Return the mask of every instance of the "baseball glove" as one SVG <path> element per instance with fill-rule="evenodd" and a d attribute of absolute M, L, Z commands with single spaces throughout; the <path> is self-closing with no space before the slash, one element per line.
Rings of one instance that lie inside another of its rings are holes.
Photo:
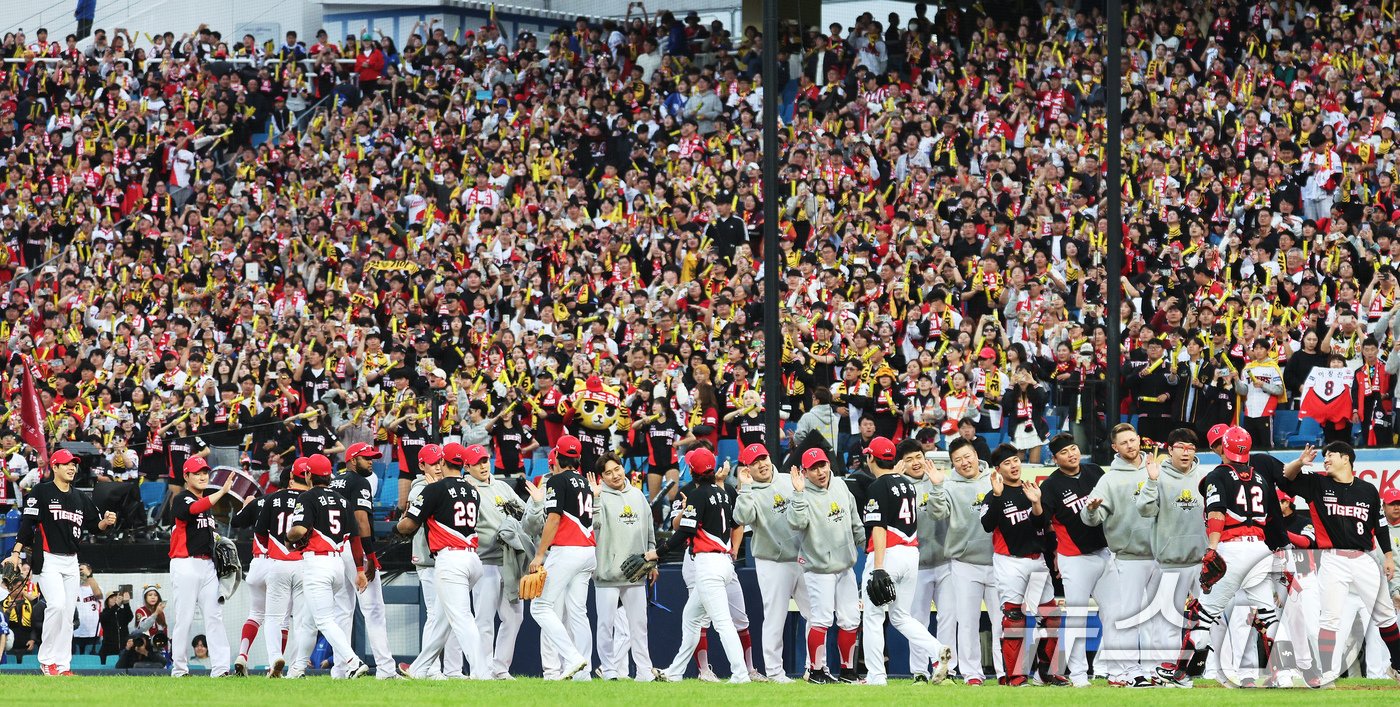
<path fill-rule="evenodd" d="M 1211 589 L 1226 573 L 1226 562 L 1215 549 L 1208 549 L 1203 556 L 1200 582 L 1203 593 L 1209 593 Z"/>
<path fill-rule="evenodd" d="M 4 586 L 8 589 L 12 589 L 18 585 L 23 579 L 22 569 L 18 563 L 12 564 L 6 563 L 0 571 L 0 579 L 3 579 Z"/>
<path fill-rule="evenodd" d="M 539 597 L 542 593 L 547 574 L 545 570 L 542 568 L 535 572 L 529 573 L 521 577 L 519 584 L 519 595 L 522 600 L 531 600 Z"/>
<path fill-rule="evenodd" d="M 236 591 L 244 576 L 237 547 L 231 540 L 221 537 L 216 537 L 213 549 L 213 558 L 217 576 L 221 579 L 232 579 L 232 586 L 227 595 L 231 595 Z"/>
<path fill-rule="evenodd" d="M 523 519 L 525 512 L 525 508 L 517 501 L 513 500 L 509 500 L 502 506 L 502 510 L 508 515 L 517 520 Z"/>
<path fill-rule="evenodd" d="M 646 560 L 643 554 L 632 554 L 624 559 L 620 568 L 625 578 L 630 582 L 640 582 L 652 572 L 656 568 L 656 563 L 651 561 Z"/>
<path fill-rule="evenodd" d="M 883 606 L 894 601 L 896 597 L 896 591 L 892 580 L 884 569 L 875 569 L 871 574 L 866 586 L 866 596 L 875 606 Z"/>

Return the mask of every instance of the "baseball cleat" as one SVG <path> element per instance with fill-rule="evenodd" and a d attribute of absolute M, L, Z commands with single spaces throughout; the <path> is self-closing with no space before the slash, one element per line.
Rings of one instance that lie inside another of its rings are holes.
<path fill-rule="evenodd" d="M 857 684 L 860 680 L 858 671 L 854 668 L 842 668 L 837 678 L 837 682 L 844 684 Z"/>
<path fill-rule="evenodd" d="M 813 684 L 833 684 L 837 680 L 829 674 L 825 669 L 809 670 L 805 677 L 806 682 Z"/>
<path fill-rule="evenodd" d="M 1024 687 L 1030 685 L 1029 681 L 1025 675 L 1005 675 L 998 678 L 998 685 L 1012 687 Z"/>
<path fill-rule="evenodd" d="M 722 682 L 709 666 L 706 666 L 698 672 L 698 679 L 705 682 L 717 683 Z"/>
<path fill-rule="evenodd" d="M 924 684 L 928 683 L 928 676 L 924 674 L 915 674 L 912 679 L 914 684 Z"/>
<path fill-rule="evenodd" d="M 283 677 L 285 671 L 286 661 L 280 658 L 274 661 L 268 672 L 268 678 L 274 679 Z"/>
<path fill-rule="evenodd" d="M 232 674 L 239 677 L 247 677 L 248 675 L 247 657 L 240 656 L 234 663 Z"/>
<path fill-rule="evenodd" d="M 731 677 L 728 682 L 731 684 L 747 684 L 752 682 L 749 676 L 741 673 Z"/>
<path fill-rule="evenodd" d="M 346 676 L 346 679 L 357 679 L 367 675 L 370 669 L 368 665 L 362 661 L 357 661 L 357 665 L 349 671 Z"/>
<path fill-rule="evenodd" d="M 561 673 L 560 680 L 568 680 L 572 679 L 574 675 L 588 668 L 588 660 L 581 660 Z"/>
<path fill-rule="evenodd" d="M 1387 669 L 1387 676 L 1397 683 L 1400 683 L 1400 670 L 1393 666 Z"/>
<path fill-rule="evenodd" d="M 968 686 L 981 686 L 985 683 L 983 678 L 972 677 L 965 680 L 964 684 Z"/>
<path fill-rule="evenodd" d="M 752 682 L 768 682 L 769 680 L 766 675 L 756 670 L 749 671 L 749 677 Z"/>
<path fill-rule="evenodd" d="M 656 668 L 652 669 L 654 681 L 659 682 L 672 682 L 668 675 L 661 670 Z"/>
<path fill-rule="evenodd" d="M 1069 687 L 1072 683 L 1066 676 L 1045 672 L 1039 673 L 1039 681 L 1041 685 L 1051 687 Z"/>
<path fill-rule="evenodd" d="M 929 678 L 930 684 L 938 684 L 944 681 L 947 676 L 950 664 L 953 656 L 952 649 L 947 646 L 943 646 L 940 650 L 934 665 L 933 671 Z"/>
<path fill-rule="evenodd" d="M 59 670 L 57 665 L 49 664 L 40 664 L 40 670 L 41 674 L 49 676 L 57 676 L 61 674 L 61 671 Z"/>
<path fill-rule="evenodd" d="M 777 684 L 791 684 L 795 682 L 792 678 L 784 674 L 781 674 L 776 676 L 772 676 L 768 678 L 769 682 Z"/>

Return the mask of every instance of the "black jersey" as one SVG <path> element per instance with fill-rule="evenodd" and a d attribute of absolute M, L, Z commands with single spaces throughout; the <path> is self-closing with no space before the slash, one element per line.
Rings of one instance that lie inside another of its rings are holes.
<path fill-rule="evenodd" d="M 560 522 L 553 542 L 554 546 L 582 546 L 591 547 L 596 544 L 592 527 L 593 509 L 593 492 L 580 473 L 569 471 L 564 471 L 550 476 L 546 482 L 546 513 L 560 515 Z"/>
<path fill-rule="evenodd" d="M 432 437 L 425 428 L 410 429 L 403 427 L 397 433 L 396 451 L 401 473 L 408 472 L 403 478 L 416 477 L 420 472 L 418 453 L 425 445 L 432 443 Z"/>
<path fill-rule="evenodd" d="M 266 557 L 268 537 L 256 529 L 258 519 L 261 515 L 262 509 L 268 497 L 262 495 L 246 505 L 234 514 L 230 521 L 231 526 L 235 528 L 248 528 L 253 529 L 252 547 L 252 554 L 253 558 Z"/>
<path fill-rule="evenodd" d="M 1239 469 L 1230 464 L 1221 464 L 1205 476 L 1199 484 L 1205 499 L 1205 513 L 1220 512 L 1226 517 L 1220 541 L 1228 541 L 1243 537 L 1266 538 L 1266 528 L 1275 519 L 1281 518 L 1281 513 L 1278 509 L 1277 490 L 1270 472 L 1256 471 L 1252 463 L 1249 468 Z"/>
<path fill-rule="evenodd" d="M 70 487 L 69 491 L 61 491 L 53 481 L 37 485 L 25 499 L 17 541 L 30 551 L 30 563 L 35 572 L 39 571 L 36 563 L 41 563 L 39 552 L 67 555 L 77 555 L 83 531 L 97 532 L 101 514 L 89 495 Z"/>
<path fill-rule="evenodd" d="M 1058 555 L 1071 556 L 1089 554 L 1099 551 L 1107 546 L 1102 525 L 1088 526 L 1081 520 L 1080 513 L 1087 504 L 1095 486 L 1104 473 L 1100 466 L 1081 462 L 1078 475 L 1070 476 L 1057 469 L 1041 482 L 1042 506 L 1049 522 Z"/>
<path fill-rule="evenodd" d="M 203 440 L 197 436 L 178 437 L 171 435 L 166 438 L 164 445 L 166 449 L 168 469 L 168 477 L 177 485 L 183 484 L 184 477 L 183 470 L 183 465 L 185 461 L 196 455 L 207 447 Z"/>
<path fill-rule="evenodd" d="M 580 443 L 580 469 L 592 470 L 598 459 L 612 450 L 612 429 L 595 430 L 577 425 L 573 433 L 578 439 Z"/>
<path fill-rule="evenodd" d="M 338 443 L 338 439 L 334 432 L 324 427 L 312 427 L 303 425 L 298 430 L 296 436 L 296 443 L 299 456 L 305 457 L 323 453 L 325 449 L 335 447 Z"/>
<path fill-rule="evenodd" d="M 491 432 L 495 455 L 495 464 L 498 475 L 507 476 L 517 476 L 525 473 L 525 465 L 521 450 L 532 442 L 534 438 L 530 431 L 519 424 L 517 420 L 511 419 L 509 425 L 500 422 L 494 426 Z"/>
<path fill-rule="evenodd" d="M 298 498 L 290 523 L 307 529 L 310 537 L 304 549 L 306 552 L 321 553 L 341 552 L 346 549 L 346 541 L 352 534 L 355 527 L 350 506 L 344 497 L 328 488 L 317 488 L 302 493 Z"/>
<path fill-rule="evenodd" d="M 685 494 L 686 502 L 677 528 L 662 555 L 683 544 L 688 547 L 692 555 L 700 553 L 731 553 L 731 536 L 734 529 L 733 510 L 733 499 L 726 489 L 714 483 L 707 482 L 691 485 Z"/>
<path fill-rule="evenodd" d="M 984 499 L 981 514 L 981 522 L 984 530 L 992 533 L 994 553 L 1013 557 L 1037 558 L 1044 552 L 1046 544 L 1045 531 L 1047 524 L 1047 514 L 1035 515 L 1033 505 L 1022 486 L 1012 486 L 1006 485 L 999 497 L 988 492 Z"/>
<path fill-rule="evenodd" d="M 668 417 L 648 424 L 645 431 L 648 451 L 648 462 L 651 467 L 662 472 L 677 467 L 677 456 L 675 448 L 676 441 L 684 437 L 684 431 L 674 419 Z"/>
<path fill-rule="evenodd" d="M 173 498 L 171 504 L 174 524 L 170 540 L 169 558 L 193 557 L 210 558 L 213 552 L 215 523 L 211 512 L 212 504 L 209 498 L 196 496 L 192 491 L 184 490 Z"/>
<path fill-rule="evenodd" d="M 1369 482 L 1354 478 L 1350 483 L 1341 483 L 1326 475 L 1302 473 L 1291 482 L 1292 491 L 1307 500 L 1318 549 L 1329 549 L 1369 551 L 1377 547 L 1383 552 L 1391 551 L 1389 532 L 1382 526 L 1384 515 L 1377 488 Z"/>
<path fill-rule="evenodd" d="M 356 511 L 364 511 L 372 517 L 373 513 L 373 492 L 368 478 L 350 471 L 346 471 L 334 477 L 328 484 L 328 488 L 342 496 L 350 507 L 352 518 Z M 358 525 L 352 525 L 352 534 L 358 534 Z M 371 523 L 371 536 L 373 531 Z"/>
<path fill-rule="evenodd" d="M 476 527 L 480 502 L 479 492 L 468 482 L 460 478 L 446 478 L 426 486 L 406 512 L 408 516 L 426 527 L 429 550 L 433 555 L 445 549 L 474 549 L 478 547 Z"/>
<path fill-rule="evenodd" d="M 762 416 L 752 417 L 746 415 L 738 418 L 735 425 L 735 429 L 739 447 L 743 449 L 752 444 L 765 444 L 766 424 Z"/>
<path fill-rule="evenodd" d="M 886 529 L 886 547 L 905 546 L 918 547 L 917 519 L 918 494 L 912 483 L 901 474 L 886 474 L 876 478 L 867 489 L 867 499 L 864 506 L 863 519 L 868 538 L 872 538 L 874 528 L 881 527 Z M 867 540 L 867 552 L 873 551 L 873 540 Z"/>
<path fill-rule="evenodd" d="M 265 545 L 266 556 L 274 560 L 293 561 L 301 559 L 301 553 L 290 548 L 285 539 L 286 532 L 290 529 L 298 498 L 303 492 L 290 489 L 283 489 L 260 499 L 261 503 L 260 511 L 254 525 L 255 536 L 263 536 Z"/>

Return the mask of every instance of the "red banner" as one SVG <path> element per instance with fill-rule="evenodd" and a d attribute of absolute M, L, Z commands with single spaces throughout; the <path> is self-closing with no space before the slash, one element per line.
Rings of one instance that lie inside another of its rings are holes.
<path fill-rule="evenodd" d="M 30 358 L 26 356 L 21 359 L 23 363 L 23 376 L 21 384 L 21 404 L 22 440 L 36 450 L 40 467 L 45 478 L 47 477 L 49 464 L 46 440 L 43 429 L 44 415 L 42 411 L 40 399 L 34 384 Z"/>

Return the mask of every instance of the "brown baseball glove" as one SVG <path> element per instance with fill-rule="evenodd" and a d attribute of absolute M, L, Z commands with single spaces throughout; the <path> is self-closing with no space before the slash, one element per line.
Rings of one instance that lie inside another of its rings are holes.
<path fill-rule="evenodd" d="M 519 584 L 519 595 L 522 600 L 531 600 L 539 597 L 542 593 L 546 578 L 546 572 L 542 567 L 538 571 L 527 574 L 521 577 Z"/>

